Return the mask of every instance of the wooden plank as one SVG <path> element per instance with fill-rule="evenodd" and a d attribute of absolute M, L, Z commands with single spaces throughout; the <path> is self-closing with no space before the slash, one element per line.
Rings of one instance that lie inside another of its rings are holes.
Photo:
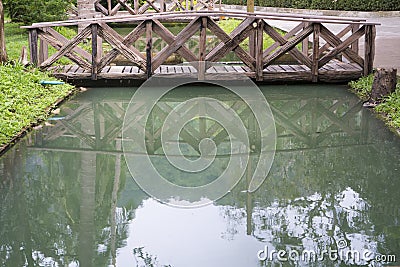
<path fill-rule="evenodd" d="M 122 37 L 114 30 L 109 26 L 105 24 L 101 24 L 98 30 L 98 34 L 107 42 L 112 45 L 115 49 L 129 60 L 133 62 L 136 65 L 145 70 L 145 62 L 142 58 L 141 53 L 136 49 L 131 46 L 128 46 L 124 43 L 128 43 L 128 39 Z M 106 57 L 108 61 L 112 56 L 116 54 L 110 55 L 113 51 L 112 51 L 105 56 L 101 59 L 99 68 L 103 67 L 107 64 Z"/>
<path fill-rule="evenodd" d="M 33 65 L 36 66 L 38 65 L 38 36 L 37 29 L 30 29 L 29 32 L 29 37 L 30 55 L 30 60 Z"/>
<path fill-rule="evenodd" d="M 58 50 L 62 47 L 68 43 L 68 40 L 65 42 L 58 40 L 50 33 L 52 29 L 46 29 L 46 32 L 40 31 L 38 31 L 39 35 L 39 37 Z M 75 51 L 80 51 L 75 48 L 79 48 L 78 47 L 77 45 L 71 52 L 67 53 L 66 54 L 65 56 L 80 66 L 86 69 L 90 69 L 91 68 L 91 64 L 87 61 L 79 56 L 81 54 L 76 54 Z M 90 56 L 89 57 L 89 61 L 91 61 L 91 54 L 85 51 L 85 53 Z M 85 55 L 85 54 L 82 54 L 82 56 Z"/>
<path fill-rule="evenodd" d="M 263 79 L 263 68 L 264 70 L 263 61 L 263 35 L 264 21 L 262 20 L 258 20 L 257 23 L 257 27 L 255 33 L 256 40 L 255 41 L 255 54 L 256 68 L 255 73 L 257 82 L 258 81 L 262 81 Z"/>
<path fill-rule="evenodd" d="M 202 17 L 201 20 L 200 28 L 199 41 L 199 61 L 205 61 L 206 51 L 206 41 L 207 35 L 206 37 L 207 25 L 207 19 L 206 17 Z"/>
<path fill-rule="evenodd" d="M 90 26 L 89 26 L 85 28 L 72 39 L 59 50 L 40 65 L 40 67 L 45 68 L 49 67 L 50 66 L 59 59 L 68 53 L 81 42 L 90 34 L 91 30 Z"/>
<path fill-rule="evenodd" d="M 49 34 L 56 39 L 59 43 L 59 47 L 61 47 L 66 44 L 69 40 L 65 37 L 53 29 L 51 28 L 42 29 L 44 30 L 42 31 L 45 32 Z M 78 46 L 76 46 L 72 51 L 76 53 L 88 61 L 92 60 L 91 59 L 91 54 L 86 51 Z M 56 48 L 57 50 L 60 48 Z"/>
<path fill-rule="evenodd" d="M 365 28 L 365 41 L 364 64 L 364 68 L 363 75 L 365 76 L 373 72 L 373 64 L 375 53 L 375 47 L 376 29 L 374 25 L 367 25 Z"/>
<path fill-rule="evenodd" d="M 296 33 L 304 28 L 304 23 L 302 22 L 283 36 L 284 40 L 287 40 L 295 35 Z M 276 41 L 276 42 L 265 50 L 263 56 L 265 58 L 273 51 L 281 45 L 282 45 L 280 42 Z M 280 39 L 281 35 L 274 30 L 275 31 L 271 31 L 272 34 L 277 34 L 280 35 L 275 38 L 279 39 L 278 38 Z M 264 21 L 264 25 L 268 25 L 268 23 Z M 267 30 L 266 33 L 268 33 Z"/>
<path fill-rule="evenodd" d="M 147 78 L 150 78 L 151 77 L 153 73 L 152 64 L 152 50 L 153 46 L 152 41 L 152 30 L 153 32 L 152 22 L 153 21 L 149 20 L 147 21 L 146 22 L 146 72 Z"/>
<path fill-rule="evenodd" d="M 98 31 L 98 24 L 93 24 L 91 25 L 92 43 L 92 59 L 91 78 L 93 80 L 97 80 L 98 64 L 98 53 L 97 55 L 98 49 L 97 37 Z"/>
<path fill-rule="evenodd" d="M 167 50 L 169 46 L 177 45 L 176 41 L 179 38 L 186 38 L 181 35 L 175 36 L 164 26 L 157 20 L 153 20 L 153 28 L 154 32 L 160 36 L 163 40 L 167 42 L 168 46 L 163 48 L 159 53 L 159 55 L 166 53 L 170 53 Z M 186 46 L 182 45 L 175 50 L 179 54 L 186 60 L 190 62 L 198 61 L 196 57 Z M 163 55 L 163 57 L 156 61 L 157 55 L 154 60 L 153 65 L 153 69 L 158 67 L 171 55 Z M 190 26 L 190 31 L 196 30 L 194 25 L 198 21 L 192 21 L 194 24 L 190 24 L 185 27 L 186 30 Z M 187 40 L 181 40 L 183 44 Z M 194 27 L 193 30 L 191 27 Z M 171 49 L 174 50 L 175 48 Z"/>
<path fill-rule="evenodd" d="M 38 63 L 39 65 L 43 62 L 48 58 L 48 44 L 45 40 L 41 39 L 40 40 L 40 45 L 39 50 Z"/>
<path fill-rule="evenodd" d="M 297 51 L 300 52 L 294 47 L 313 32 L 313 25 L 311 24 L 303 30 L 297 35 L 292 39 L 284 44 L 283 46 L 273 53 L 265 58 L 264 61 L 264 66 L 265 66 L 269 65 L 272 61 L 278 58 L 287 52 L 293 49 L 293 51 Z M 305 57 L 302 53 L 298 54 L 295 52 L 299 58 L 300 60 L 300 54 L 304 57 L 301 63 L 306 64 L 304 65 L 311 66 L 310 59 Z"/>
<path fill-rule="evenodd" d="M 342 38 L 344 36 L 353 29 L 352 28 L 353 25 L 349 25 L 346 27 L 336 35 L 338 38 Z M 320 48 L 319 52 L 320 56 L 323 52 L 327 51 L 330 46 L 329 42 L 328 44 L 327 42 L 325 45 Z M 357 30 L 359 28 L 359 24 L 358 26 Z"/>
<path fill-rule="evenodd" d="M 255 59 L 248 54 L 244 49 L 239 46 L 239 42 L 240 43 L 248 36 L 244 37 L 251 29 L 251 24 L 253 19 L 247 20 L 247 22 L 242 22 L 229 36 L 210 18 L 208 18 L 208 27 L 223 43 L 222 45 L 220 44 L 211 51 L 206 57 L 206 61 L 210 61 L 217 60 L 233 49 L 236 55 L 249 67 L 253 70 L 255 69 Z M 237 30 L 241 24 L 242 25 L 241 27 L 245 27 L 246 31 L 241 31 L 241 34 L 237 33 Z M 225 51 L 217 51 L 221 48 L 225 48 Z M 215 53 L 219 56 L 214 56 Z M 230 45 L 224 45 L 231 43 Z M 235 40 L 232 39 L 235 38 Z"/>
<path fill-rule="evenodd" d="M 308 57 L 308 50 L 309 38 L 307 37 L 303 40 L 302 45 L 302 53 L 306 56 Z M 310 25 L 310 23 L 309 22 L 305 22 L 304 25 L 303 29 Z"/>
<path fill-rule="evenodd" d="M 313 42 L 312 62 L 311 70 L 312 76 L 312 82 L 317 82 L 318 80 L 319 60 L 319 49 L 320 29 L 320 24 L 315 23 L 314 25 Z"/>
<path fill-rule="evenodd" d="M 173 42 L 171 39 L 172 36 L 168 32 L 161 28 L 157 28 L 163 31 L 157 31 L 157 35 L 158 34 L 168 38 L 163 39 L 168 42 L 171 41 L 168 46 L 162 49 L 157 55 L 154 59 L 153 63 L 153 67 L 156 68 L 158 67 L 173 53 L 184 47 L 184 53 L 180 52 L 180 53 L 187 61 L 192 62 L 197 60 L 197 59 L 192 52 L 186 51 L 188 50 L 184 45 L 185 42 L 194 35 L 199 28 L 200 23 L 198 17 L 189 23 L 176 37 L 173 37 Z M 156 25 L 159 26 L 161 25 Z"/>
<path fill-rule="evenodd" d="M 330 52 L 320 59 L 319 67 L 321 67 L 332 59 L 338 54 L 343 52 L 344 56 L 345 56 L 351 61 L 353 61 L 362 66 L 364 65 L 364 60 L 353 51 L 349 47 L 349 45 L 359 38 L 365 34 L 365 25 L 361 27 L 358 31 L 348 38 L 343 42 L 336 36 L 325 27 L 326 26 L 321 25 L 320 33 L 321 37 L 327 41 L 330 45 L 334 47 Z"/>
<path fill-rule="evenodd" d="M 288 43 L 289 41 L 280 35 L 274 28 L 267 24 L 265 24 L 264 27 L 264 31 L 273 39 L 280 45 L 282 46 Z M 289 54 L 293 56 L 300 64 L 305 64 L 310 67 L 311 67 L 311 60 L 303 54 L 295 47 L 291 50 L 289 50 Z M 268 53 L 267 57 L 270 56 Z M 264 54 L 265 56 L 265 51 Z"/>
<path fill-rule="evenodd" d="M 143 21 L 123 39 L 123 44 L 128 46 L 132 51 L 144 61 L 145 60 L 145 56 L 138 50 L 134 47 L 131 44 L 141 37 L 140 36 L 145 32 L 145 22 Z M 119 54 L 120 54 L 119 50 L 115 48 L 113 48 L 110 52 L 101 59 L 99 63 L 99 71 L 103 68 L 108 64 Z M 143 69 L 145 69 L 144 66 Z"/>

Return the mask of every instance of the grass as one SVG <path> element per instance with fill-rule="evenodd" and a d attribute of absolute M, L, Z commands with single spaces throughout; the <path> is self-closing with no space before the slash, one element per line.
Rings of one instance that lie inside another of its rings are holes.
<path fill-rule="evenodd" d="M 19 59 L 22 47 L 28 45 L 27 39 L 27 34 L 25 29 L 20 29 L 21 24 L 13 23 L 6 23 L 5 26 L 7 52 L 10 63 L 0 64 L 0 151 L 4 148 L 15 138 L 32 126 L 37 124 L 46 119 L 57 101 L 67 96 L 75 87 L 69 85 L 43 86 L 38 83 L 42 80 L 55 80 L 46 73 L 42 72 L 35 68 L 26 68 L 16 63 Z"/>
<path fill-rule="evenodd" d="M 230 34 L 242 21 L 243 20 L 229 18 L 231 19 L 225 19 L 218 21 L 218 25 L 227 33 Z M 263 47 L 264 51 L 266 49 L 275 43 L 275 42 L 272 38 L 265 34 L 263 34 Z M 248 50 L 248 38 L 247 38 L 240 45 L 243 49 Z M 278 33 L 282 35 L 282 36 L 286 34 L 287 33 L 279 29 L 275 29 Z"/>
<path fill-rule="evenodd" d="M 395 92 L 385 97 L 373 110 L 378 113 L 389 127 L 396 130 L 399 135 L 400 131 L 400 79 L 397 84 Z M 352 91 L 359 96 L 362 100 L 367 101 L 369 98 L 372 88 L 373 78 L 372 74 L 368 76 L 358 79 L 360 80 L 350 82 L 349 84 Z"/>
<path fill-rule="evenodd" d="M 21 55 L 22 47 L 27 47 L 28 45 L 28 35 L 26 29 L 21 29 L 22 24 L 16 23 L 5 23 L 6 44 L 7 52 L 9 60 L 12 60 L 17 61 Z"/>

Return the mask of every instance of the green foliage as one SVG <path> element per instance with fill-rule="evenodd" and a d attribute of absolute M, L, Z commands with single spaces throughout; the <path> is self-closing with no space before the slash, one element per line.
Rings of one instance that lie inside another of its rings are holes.
<path fill-rule="evenodd" d="M 378 113 L 383 115 L 383 118 L 388 126 L 393 128 L 400 129 L 400 82 L 397 83 L 396 91 L 389 95 L 385 97 L 383 101 L 377 105 L 374 109 Z M 372 74 L 368 76 L 358 79 L 360 80 L 350 82 L 349 84 L 352 91 L 358 95 L 361 99 L 365 101 L 369 99 L 372 88 L 373 78 Z"/>
<path fill-rule="evenodd" d="M 37 69 L 26 69 L 19 65 L 14 66 L 8 65 L 0 65 L 0 129 L 0 146 L 10 142 L 21 130 L 46 118 L 49 108 L 59 99 L 66 96 L 74 87 L 67 85 L 43 86 L 39 84 L 39 80 L 55 80 L 44 73 L 41 72 Z"/>
<path fill-rule="evenodd" d="M 300 8 L 331 10 L 344 10 L 367 11 L 387 11 L 400 10 L 400 1 L 396 0 L 255 0 L 255 5 L 262 6 L 266 6 L 288 8 Z M 224 4 L 246 5 L 247 2 L 244 0 L 225 0 Z"/>
<path fill-rule="evenodd" d="M 389 95 L 390 96 L 385 97 L 384 102 L 378 105 L 375 109 L 377 112 L 382 113 L 386 115 L 385 119 L 388 125 L 395 128 L 400 129 L 400 85 L 398 82 L 396 89 L 396 91 Z"/>
<path fill-rule="evenodd" d="M 373 79 L 373 74 L 370 75 L 365 77 L 363 77 L 356 81 L 351 81 L 349 84 L 350 87 L 353 92 L 358 95 L 361 99 L 365 101 L 369 99 L 372 87 Z"/>
<path fill-rule="evenodd" d="M 5 0 L 4 3 L 6 11 L 13 22 L 22 22 L 26 24 L 34 22 L 45 21 L 49 21 L 62 20 L 67 18 L 67 11 L 73 2 L 76 2 L 73 0 L 49 0 L 45 1 L 37 0 Z"/>

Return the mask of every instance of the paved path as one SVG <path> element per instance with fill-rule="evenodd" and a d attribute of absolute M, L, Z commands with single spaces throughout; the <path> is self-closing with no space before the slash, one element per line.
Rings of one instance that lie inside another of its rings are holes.
<path fill-rule="evenodd" d="M 358 17 L 367 19 L 367 21 L 372 22 L 381 23 L 376 27 L 377 33 L 374 66 L 379 67 L 389 68 L 393 67 L 398 69 L 398 73 L 400 74 L 400 12 L 351 12 L 329 11 L 303 10 L 272 8 L 260 8 L 256 11 L 262 11 L 278 13 L 283 13 L 287 12 L 314 15 L 331 15 L 351 17 Z M 270 20 L 272 26 L 280 28 L 287 31 L 295 27 L 299 23 L 287 21 Z M 338 32 L 344 27 L 333 24 L 328 24 L 327 28 L 336 33 Z M 224 6 L 224 9 L 239 9 L 239 6 Z M 362 47 L 359 53 L 363 53 Z"/>

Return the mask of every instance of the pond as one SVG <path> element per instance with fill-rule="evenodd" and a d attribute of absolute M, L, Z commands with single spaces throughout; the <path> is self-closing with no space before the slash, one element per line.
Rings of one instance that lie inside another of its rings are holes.
<path fill-rule="evenodd" d="M 275 157 L 268 176 L 257 191 L 251 193 L 246 190 L 246 175 L 228 194 L 208 205 L 196 208 L 181 208 L 167 205 L 146 194 L 132 177 L 123 154 L 122 130 L 124 115 L 135 88 L 92 88 L 62 105 L 60 113 L 55 115 L 40 129 L 35 130 L 23 139 L 0 159 L 0 266 L 7 266 L 196 266 L 312 266 L 383 265 L 392 261 L 400 264 L 400 204 L 399 197 L 400 139 L 392 134 L 343 85 L 262 85 L 260 89 L 268 101 L 276 122 L 276 146 Z M 199 142 L 207 134 L 212 136 L 222 154 L 217 166 L 208 167 L 209 174 L 192 180 L 169 168 L 164 161 L 159 132 L 168 113 L 182 102 L 195 96 L 214 97 L 239 110 L 252 142 L 256 144 L 253 153 L 257 154 L 257 132 L 253 131 L 252 116 L 236 96 L 227 94 L 220 88 L 194 86 L 178 89 L 160 100 L 146 125 L 146 150 L 154 157 L 152 161 L 173 183 L 190 186 L 209 182 L 227 163 L 224 145 L 228 137 L 218 124 L 199 117 L 187 124 L 188 130 L 180 133 L 184 143 L 181 148 L 189 157 L 197 155 Z"/>

